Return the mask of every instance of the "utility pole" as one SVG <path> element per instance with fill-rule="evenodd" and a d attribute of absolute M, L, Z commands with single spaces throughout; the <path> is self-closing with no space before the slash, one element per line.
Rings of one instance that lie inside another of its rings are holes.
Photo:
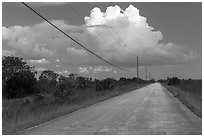
<path fill-rule="evenodd" d="M 149 80 L 151 80 L 151 73 L 149 73 Z"/>
<path fill-rule="evenodd" d="M 147 82 L 147 67 L 145 65 L 145 76 Z"/>
<path fill-rule="evenodd" d="M 138 59 L 138 55 L 137 57 L 137 78 L 139 78 L 139 72 Z"/>

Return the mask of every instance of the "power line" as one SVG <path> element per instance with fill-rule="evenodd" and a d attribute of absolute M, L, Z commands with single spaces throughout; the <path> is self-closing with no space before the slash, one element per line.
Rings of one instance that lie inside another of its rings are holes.
<path fill-rule="evenodd" d="M 147 81 L 147 66 L 145 66 L 145 77 Z"/>
<path fill-rule="evenodd" d="M 101 57 L 90 50 L 77 41 L 67 34 L 52 23 L 36 11 L 30 7 L 30 6 L 23 2 L 21 2 L 22 4 L 26 6 L 26 7 L 32 11 L 40 17 L 51 25 L 56 29 L 65 35 L 80 46 L 89 52 L 105 62 L 110 65 L 116 68 L 123 70 L 127 71 L 129 71 L 125 69 L 117 66 L 107 61 Z"/>
<path fill-rule="evenodd" d="M 73 10 L 75 14 L 81 18 L 82 16 L 83 15 L 79 15 L 81 14 L 70 5 L 72 4 L 68 4 L 69 7 Z M 103 40 L 101 41 L 106 41 L 105 38 L 102 37 L 104 36 L 100 35 L 102 34 L 96 31 L 94 32 L 98 34 L 95 36 L 99 39 L 100 38 Z M 124 56 L 124 55 L 120 53 L 120 55 L 121 55 L 126 58 L 128 57 L 126 56 Z M 117 40 L 117 37 L 114 37 L 112 38 L 116 40 Z M 91 27 L 92 26 L 86 25 L 87 27 Z M 122 46 L 124 46 L 120 44 L 122 43 L 118 43 Z M 113 28 L 110 27 L 112 30 Z M 109 33 L 110 35 L 112 34 L 110 33 Z M 123 41 L 120 39 L 119 39 L 119 40 Z M 90 6 L 89 3 L 88 5 Z M 111 26 L 109 23 L 108 24 Z M 109 26 L 108 29 L 109 30 Z M 101 22 L 101 21 L 100 20 L 100 22 Z M 115 39 L 115 38 L 116 38 L 116 39 Z"/>
<path fill-rule="evenodd" d="M 117 36 L 118 38 L 124 45 L 120 45 L 123 47 L 126 47 L 127 45 L 124 41 L 116 31 L 113 27 L 111 27 L 112 31 L 113 33 L 114 31 L 114 33 L 116 37 L 115 37 L 117 41 Z M 107 17 L 104 17 L 104 18 L 108 25 L 112 26 L 110 22 L 105 18 Z M 122 48 L 126 51 L 127 52 L 126 48 Z M 87 6 L 88 4 L 91 8 L 91 5 L 87 3 Z M 127 57 L 127 56 L 126 55 L 126 57 Z"/>
<path fill-rule="evenodd" d="M 110 26 L 112 26 L 110 22 L 105 18 L 107 17 L 104 17 L 104 18 L 106 22 L 110 27 L 107 28 L 111 28 L 111 29 L 113 33 L 111 33 L 116 35 L 112 35 L 113 39 L 117 40 L 118 38 L 121 42 L 118 43 L 123 47 L 125 47 L 123 49 L 127 52 L 126 48 L 125 48 L 127 45 L 124 41 L 116 31 L 113 27 Z M 68 5 L 75 13 L 75 14 L 81 18 L 82 15 L 70 5 Z M 100 34 L 100 38 L 104 40 L 104 39 L 99 32 L 96 31 L 96 33 L 99 35 L 97 36 L 98 38 Z M 91 7 L 91 5 L 87 3 L 87 5 Z M 124 57 L 128 57 L 126 56 L 125 56 L 122 54 L 120 54 Z M 137 68 L 138 70 L 138 74 L 139 72 L 139 68 Z M 85 25 L 89 27 L 91 26 Z M 137 76 L 139 77 L 139 73 Z M 102 23 L 101 20 L 100 22 Z"/>
<path fill-rule="evenodd" d="M 98 39 L 100 39 L 105 42 L 106 40 L 105 38 L 103 38 L 103 36 L 101 35 L 101 33 L 97 32 L 96 30 L 95 33 L 97 33 L 97 35 L 96 36 Z M 80 19 L 82 15 L 79 14 L 71 5 L 71 4 L 68 4 L 68 5 L 74 12 L 77 16 L 79 16 Z M 91 27 L 91 26 L 85 24 L 87 27 Z M 119 54 L 122 55 L 123 57 L 126 57 L 123 54 Z M 127 57 L 127 56 L 126 56 Z"/>
<path fill-rule="evenodd" d="M 137 57 L 137 78 L 139 78 L 139 67 L 138 56 Z"/>
<path fill-rule="evenodd" d="M 115 36 L 113 36 L 113 39 L 117 40 L 117 37 L 121 42 L 122 43 L 118 43 L 123 47 L 124 47 L 123 49 L 127 52 L 128 52 L 125 47 L 127 46 L 127 44 L 125 42 L 120 36 L 117 32 L 113 27 L 110 26 L 112 26 L 110 22 L 105 18 L 107 17 L 104 17 L 104 18 L 106 22 L 110 27 L 108 28 L 112 28 L 111 29 L 114 35 L 115 33 Z M 139 68 L 138 61 L 139 63 L 138 55 L 137 58 L 137 76 L 139 79 Z M 81 15 L 77 12 L 79 11 L 77 11 L 70 5 L 69 6 L 80 18 Z M 100 35 L 103 40 L 104 40 L 100 33 L 99 34 L 96 30 L 96 34 L 97 32 L 99 36 Z M 87 3 L 87 5 L 91 7 L 91 5 Z M 122 53 L 121 55 L 124 57 L 125 57 Z M 146 75 L 146 79 L 147 81 L 147 77 Z M 102 23 L 101 20 L 100 22 Z M 88 27 L 90 27 L 89 25 Z"/>

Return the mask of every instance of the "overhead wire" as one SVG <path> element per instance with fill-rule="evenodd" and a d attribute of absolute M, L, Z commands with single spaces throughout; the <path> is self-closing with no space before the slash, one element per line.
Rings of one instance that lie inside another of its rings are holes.
<path fill-rule="evenodd" d="M 125 39 L 124 41 L 120 36 L 118 32 L 117 34 L 117 31 L 113 28 L 115 27 L 110 27 L 115 35 L 117 40 L 117 38 L 123 43 L 122 47 L 124 47 L 123 50 L 124 48 L 124 52 L 125 50 L 127 54 L 128 52 L 125 47 L 127 47 L 128 46 L 126 42 L 125 43 Z M 105 17 L 104 18 L 105 20 L 109 26 L 112 26 L 109 20 Z M 93 7 L 88 3 L 86 4 L 90 7 Z M 140 60 L 141 62 L 141 57 Z M 127 56 L 126 55 L 126 57 L 127 57 Z"/>
<path fill-rule="evenodd" d="M 95 33 L 97 33 L 96 37 L 99 39 L 103 39 L 101 40 L 105 42 L 107 40 L 104 38 L 103 37 L 100 32 L 95 31 Z M 79 14 L 71 5 L 72 4 L 67 5 L 73 10 L 75 14 L 81 18 L 83 16 Z M 126 57 L 128 57 L 123 55 L 123 54 L 120 54 L 121 56 Z M 87 25 L 86 25 L 88 27 L 92 27 Z M 107 29 L 109 30 L 109 26 Z M 117 39 L 118 38 L 114 39 L 117 40 Z M 114 36 L 113 39 L 115 38 Z M 111 34 L 110 32 L 109 34 Z M 100 20 L 100 22 L 101 22 L 101 21 Z M 103 25 L 103 24 L 102 23 L 102 25 Z M 110 26 L 111 26 L 111 25 L 110 24 Z"/>
<path fill-rule="evenodd" d="M 108 64 L 112 66 L 121 70 L 128 71 L 128 70 L 115 65 L 112 63 L 104 59 L 98 55 L 96 54 L 95 53 L 84 46 L 79 42 L 67 34 L 59 28 L 49 21 L 49 20 L 42 16 L 42 15 L 32 8 L 27 4 L 25 2 L 21 2 L 21 3 L 36 14 L 52 26 L 59 31 L 69 38 L 83 48 L 98 58 L 102 60 Z"/>
<path fill-rule="evenodd" d="M 113 33 L 115 34 L 117 40 L 117 38 L 124 44 L 120 46 L 124 47 L 123 49 L 126 51 L 127 54 L 128 52 L 125 47 L 127 46 L 127 44 L 125 42 L 116 31 L 113 27 L 109 27 L 111 28 Z M 110 22 L 105 18 L 107 17 L 104 17 L 105 20 L 109 26 L 112 26 Z M 88 2 L 87 5 L 89 5 L 91 8 L 91 6 Z M 126 55 L 126 57 L 127 57 L 127 56 Z"/>
<path fill-rule="evenodd" d="M 116 37 L 118 37 L 119 40 L 123 42 L 124 46 L 123 50 L 124 48 L 124 52 L 125 50 L 127 54 L 128 52 L 125 47 L 128 46 L 124 40 L 120 37 L 119 33 L 117 33 L 115 29 L 112 27 L 110 27 L 113 31 L 115 33 Z M 106 20 L 106 21 L 108 25 L 112 26 L 110 22 L 106 19 L 106 17 L 103 18 Z M 88 2 L 87 4 L 91 7 L 91 6 Z"/>

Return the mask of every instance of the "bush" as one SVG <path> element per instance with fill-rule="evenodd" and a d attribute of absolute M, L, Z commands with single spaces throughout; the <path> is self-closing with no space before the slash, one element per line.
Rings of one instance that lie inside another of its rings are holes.
<path fill-rule="evenodd" d="M 172 78 L 168 78 L 168 85 L 176 85 L 180 84 L 180 79 L 176 78 L 178 77 L 174 77 Z"/>
<path fill-rule="evenodd" d="M 105 89 L 103 90 L 110 90 L 108 89 L 113 90 L 115 86 L 115 82 L 116 83 L 114 79 L 108 78 L 101 81 L 97 80 L 95 82 L 95 90 L 98 91 Z"/>
<path fill-rule="evenodd" d="M 57 100 L 65 98 L 70 98 L 73 90 L 75 86 L 74 85 L 73 81 L 71 81 L 69 77 L 61 76 L 59 78 L 59 82 L 57 84 L 57 89 L 54 93 L 54 95 L 56 99 Z"/>
<path fill-rule="evenodd" d="M 26 97 L 24 96 L 30 95 L 35 93 L 35 85 L 37 81 L 35 77 L 36 71 L 34 71 L 34 68 L 28 65 L 27 64 L 27 63 L 23 61 L 23 59 L 18 57 L 8 56 L 7 57 L 3 56 L 2 63 L 2 81 L 3 91 L 2 93 L 4 98 L 9 98 L 7 99 Z"/>
<path fill-rule="evenodd" d="M 36 94 L 34 97 L 34 103 L 39 102 L 41 103 L 43 101 L 44 97 L 44 95 L 40 94 Z"/>
<path fill-rule="evenodd" d="M 39 93 L 44 93 L 53 94 L 57 89 L 56 90 L 57 86 L 57 79 L 59 76 L 58 74 L 50 70 L 44 70 L 41 74 L 39 78 L 38 85 L 37 83 L 36 89 L 38 92 Z"/>
<path fill-rule="evenodd" d="M 26 96 L 31 95 L 35 93 L 35 85 L 37 81 L 35 77 L 31 72 L 27 71 L 22 71 L 22 72 L 14 74 L 6 83 L 6 90 L 4 94 L 5 94 L 4 96 L 9 99 L 16 98 L 21 98 Z"/>

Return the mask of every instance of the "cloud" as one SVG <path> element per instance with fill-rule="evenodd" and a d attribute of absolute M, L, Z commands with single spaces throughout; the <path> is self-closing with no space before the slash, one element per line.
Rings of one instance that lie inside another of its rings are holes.
<path fill-rule="evenodd" d="M 78 67 L 79 73 L 86 74 L 95 74 L 105 72 L 113 72 L 113 69 L 111 67 L 105 66 L 90 66 L 86 67 Z"/>
<path fill-rule="evenodd" d="M 45 55 L 47 55 L 49 57 L 53 55 L 53 52 L 49 50 L 44 47 L 39 48 L 39 47 L 37 44 L 36 46 L 33 50 L 33 51 L 35 54 L 36 55 L 41 56 L 41 57 Z"/>
<path fill-rule="evenodd" d="M 46 70 L 46 68 L 38 68 L 38 67 L 34 69 L 39 72 Z"/>
<path fill-rule="evenodd" d="M 93 69 L 93 73 L 104 72 L 109 72 L 113 70 L 113 69 L 106 66 L 95 66 Z"/>
<path fill-rule="evenodd" d="M 66 76 L 70 74 L 70 72 L 66 70 L 61 70 L 63 71 L 57 71 L 56 73 L 60 74 L 61 75 L 66 75 Z"/>
<path fill-rule="evenodd" d="M 184 63 L 194 59 L 199 55 L 193 51 L 188 51 L 184 46 L 171 43 L 162 43 L 163 34 L 159 31 L 155 31 L 153 27 L 149 26 L 147 22 L 146 23 L 147 19 L 139 14 L 139 9 L 131 5 L 123 11 L 119 6 L 115 6 L 111 6 L 106 9 L 106 12 L 103 12 L 97 7 L 91 10 L 90 16 L 85 18 L 86 25 L 90 26 L 99 25 L 103 24 L 104 25 L 110 26 L 110 29 L 105 29 L 96 27 L 94 28 L 88 28 L 89 32 L 94 36 L 96 36 L 100 34 L 101 40 L 99 39 L 96 47 L 99 55 L 111 62 L 121 66 L 132 67 L 136 67 L 136 56 L 139 56 L 142 61 L 140 62 L 144 65 L 160 65 L 169 64 Z"/>
<path fill-rule="evenodd" d="M 59 65 L 55 65 L 57 67 L 61 67 Z"/>
<path fill-rule="evenodd" d="M 73 48 L 74 44 L 70 39 L 66 37 L 55 29 L 52 26 L 45 22 L 41 22 L 41 23 L 35 25 L 29 26 L 13 26 L 8 28 L 4 27 L 2 29 L 2 39 L 7 42 L 7 47 L 12 48 L 16 53 L 18 55 L 26 59 L 29 58 L 43 58 L 62 57 L 64 58 L 67 54 L 66 50 L 70 51 L 70 50 L 74 52 L 73 54 L 77 53 L 76 54 L 77 57 L 80 51 L 83 54 L 85 54 L 85 50 L 83 53 L 82 49 L 78 49 L 78 50 Z M 84 28 L 79 26 L 74 26 L 66 24 L 66 22 L 61 20 L 54 20 L 51 22 L 74 37 L 81 37 L 79 36 L 74 36 L 81 33 L 80 31 Z"/>
<path fill-rule="evenodd" d="M 87 56 L 87 54 L 85 50 L 72 48 L 73 47 L 68 47 L 67 49 L 67 53 L 70 54 L 72 54 L 80 56 Z"/>
<path fill-rule="evenodd" d="M 89 74 L 90 70 L 89 72 L 88 68 L 84 67 L 79 67 L 78 70 L 79 68 L 79 73 Z"/>
<path fill-rule="evenodd" d="M 40 59 L 38 60 L 28 60 L 30 63 L 35 64 L 46 64 L 51 63 L 45 59 Z"/>
<path fill-rule="evenodd" d="M 8 56 L 15 55 L 15 51 L 6 50 L 2 50 L 2 56 Z"/>
<path fill-rule="evenodd" d="M 31 2 L 26 4 L 29 4 L 31 6 L 48 6 L 46 5 L 51 6 L 56 6 L 66 4 L 66 2 Z"/>
<path fill-rule="evenodd" d="M 60 60 L 58 59 L 56 59 L 56 62 L 60 63 Z"/>
<path fill-rule="evenodd" d="M 185 48 L 185 45 L 178 45 L 174 43 L 162 43 L 163 36 L 162 32 L 154 30 L 154 28 L 148 25 L 146 17 L 140 16 L 139 9 L 131 5 L 127 8 L 123 10 L 117 5 L 108 7 L 104 13 L 97 7 L 91 10 L 90 15 L 84 18 L 85 24 L 79 26 L 67 24 L 69 22 L 62 20 L 52 20 L 53 25 L 54 24 L 64 31 L 69 35 L 89 49 L 98 55 L 110 62 L 121 67 L 130 68 L 134 68 L 136 65 L 136 57 L 139 56 L 139 65 L 163 65 L 185 63 L 194 62 L 199 55 L 195 51 L 191 51 Z M 60 63 L 61 66 L 69 66 L 76 67 L 85 65 L 92 66 L 92 69 L 96 72 L 114 71 L 109 68 L 105 68 L 106 63 L 105 63 L 89 53 L 74 42 L 59 32 L 45 21 L 37 24 L 28 26 L 20 26 L 2 27 L 2 39 L 7 42 L 3 47 L 3 53 L 12 53 L 10 51 L 16 55 L 28 60 L 37 60 L 44 59 L 50 62 Z M 91 69 L 82 67 L 79 70 L 80 73 L 89 73 Z M 5 50 L 9 49 L 9 51 Z"/>

